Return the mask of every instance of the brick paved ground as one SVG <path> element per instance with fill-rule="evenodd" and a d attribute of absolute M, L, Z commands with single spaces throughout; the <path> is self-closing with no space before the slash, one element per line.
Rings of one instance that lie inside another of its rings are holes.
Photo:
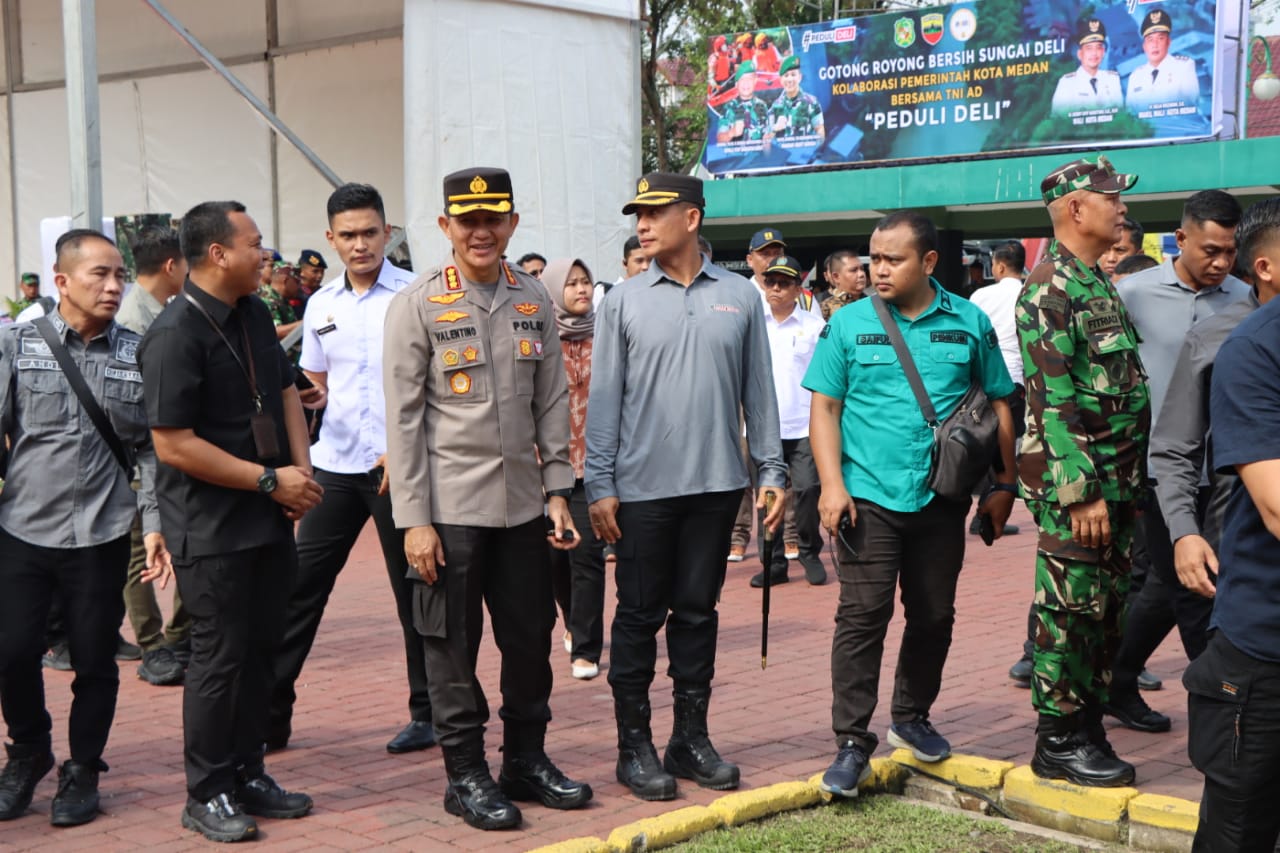
<path fill-rule="evenodd" d="M 615 739 L 609 690 L 603 675 L 592 682 L 575 681 L 555 633 L 553 714 L 547 750 L 566 772 L 593 785 L 597 798 L 588 810 L 561 813 L 530 805 L 519 833 L 481 833 L 442 811 L 443 771 L 439 750 L 392 757 L 383 746 L 407 719 L 402 654 L 384 570 L 377 562 L 376 539 L 368 529 L 341 578 L 301 682 L 293 744 L 269 760 L 269 769 L 285 786 L 313 794 L 317 810 L 303 821 L 262 821 L 262 842 L 274 850 L 439 849 L 524 849 L 580 835 L 606 835 L 614 826 L 682 805 L 708 802 L 716 795 L 685 784 L 675 804 L 640 803 L 614 781 Z M 745 787 L 804 778 L 826 767 L 834 747 L 830 727 L 829 649 L 837 586 L 810 587 L 801 580 L 777 589 L 773 598 L 769 668 L 762 673 L 759 663 L 759 592 L 746 584 L 758 563 L 731 564 L 721 607 L 720 648 L 711 723 L 716 746 L 741 767 Z M 1011 686 L 1006 677 L 1025 630 L 1034 543 L 1027 514 L 1020 506 L 1014 516 L 1025 532 L 986 549 L 974 536 L 959 587 L 957 630 L 933 720 L 958 751 L 1026 763 L 1034 743 L 1029 693 Z M 119 711 L 105 758 L 113 770 L 103 776 L 104 814 L 88 826 L 54 831 L 47 824 L 53 774 L 39 785 L 31 814 L 0 826 L 0 850 L 184 850 L 212 846 L 179 826 L 182 801 L 180 688 L 155 688 L 135 679 L 133 664 L 123 667 Z M 1140 790 L 1198 800 L 1201 785 L 1185 756 L 1185 694 L 1181 688 L 1182 652 L 1175 635 L 1158 651 L 1149 668 L 1165 678 L 1165 690 L 1147 697 L 1175 720 L 1172 734 L 1153 735 L 1112 728 L 1112 740 L 1121 754 L 1136 763 Z M 64 760 L 70 674 L 45 671 L 49 705 L 55 721 L 55 754 Z M 489 756 L 496 766 L 501 723 L 497 719 L 497 654 L 487 641 L 481 653 L 482 678 L 495 709 Z M 901 621 L 899 615 L 890 630 L 876 726 L 885 728 Z M 653 697 L 660 749 L 670 725 L 669 683 L 660 675 Z"/>

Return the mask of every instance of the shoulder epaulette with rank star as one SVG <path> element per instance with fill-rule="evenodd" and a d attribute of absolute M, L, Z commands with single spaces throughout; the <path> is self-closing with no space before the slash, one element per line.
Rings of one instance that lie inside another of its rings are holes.
<path fill-rule="evenodd" d="M 446 290 L 451 291 L 460 291 L 462 286 L 459 273 L 456 267 L 451 265 L 445 269 Z"/>
<path fill-rule="evenodd" d="M 502 272 L 503 270 L 509 287 L 518 288 L 521 286 L 505 260 L 501 261 Z"/>

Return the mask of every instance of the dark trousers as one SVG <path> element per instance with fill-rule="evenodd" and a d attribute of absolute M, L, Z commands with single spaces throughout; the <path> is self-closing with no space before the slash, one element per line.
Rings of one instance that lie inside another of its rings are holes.
<path fill-rule="evenodd" d="M 604 543 L 594 535 L 590 522 L 584 484 L 578 479 L 569 501 L 571 514 L 582 540 L 578 547 L 570 551 L 549 548 L 556 599 L 564 616 L 566 628 L 572 635 L 571 660 L 585 659 L 597 664 L 601 661 L 603 646 L 603 618 L 605 575 Z"/>
<path fill-rule="evenodd" d="M 917 513 L 896 512 L 865 501 L 855 501 L 858 518 L 848 541 L 854 552 L 837 542 L 837 570 L 841 586 L 832 647 L 833 727 L 838 742 L 850 737 L 870 754 L 879 742 L 868 727 L 877 704 L 885 635 L 894 610 L 894 591 L 900 586 L 905 622 L 896 671 L 891 717 L 896 724 L 927 716 L 940 689 L 941 677 L 951 641 L 956 587 L 965 549 L 967 503 L 937 498 Z"/>
<path fill-rule="evenodd" d="M 783 458 L 789 469 L 789 485 L 795 510 L 795 521 L 800 553 L 821 560 L 823 544 L 819 522 L 818 505 L 820 486 L 808 437 L 799 439 L 782 439 Z M 761 538 L 761 563 L 776 572 L 785 572 L 787 564 L 783 536 L 774 535 L 767 550 Z"/>
<path fill-rule="evenodd" d="M 175 584 L 173 588 L 173 613 L 169 623 L 165 625 L 153 584 L 142 582 L 141 575 L 146 566 L 145 544 L 139 515 L 135 520 L 130 535 L 130 554 L 127 578 L 124 590 L 125 607 L 138 645 L 145 651 L 150 651 L 163 645 L 174 645 L 184 642 L 189 636 L 190 620 Z"/>
<path fill-rule="evenodd" d="M 1255 659 L 1234 646 L 1219 630 L 1212 635 L 1206 650 L 1189 665 L 1182 679 L 1188 692 L 1189 722 L 1188 752 L 1193 765 L 1204 774 L 1205 781 L 1193 850 L 1202 853 L 1222 851 L 1268 852 L 1275 848 L 1280 832 L 1280 693 L 1280 663 Z"/>
<path fill-rule="evenodd" d="M 443 747 L 456 747 L 482 739 L 490 710 L 475 671 L 484 622 L 482 603 L 489 609 L 494 639 L 501 655 L 500 686 L 503 702 L 498 714 L 504 720 L 504 741 L 509 752 L 540 749 L 550 713 L 548 702 L 551 689 L 550 640 L 555 614 L 545 530 L 546 519 L 541 517 L 509 529 L 436 524 L 446 563 L 434 584 L 414 582 L 414 626 L 422 639 L 435 731 Z"/>
<path fill-rule="evenodd" d="M 617 603 L 612 629 L 609 681 L 615 695 L 647 694 L 655 673 L 657 633 L 665 623 L 670 676 L 677 690 L 706 688 L 713 679 L 718 632 L 717 601 L 726 569 L 725 556 L 742 491 L 722 492 L 622 503 L 616 516 L 622 536 L 618 541 L 616 569 Z"/>
<path fill-rule="evenodd" d="M 191 658 L 186 675 L 183 706 L 185 768 L 189 795 L 202 802 L 234 789 L 236 770 L 243 768 L 249 776 L 261 770 L 275 655 L 284 626 L 281 617 L 296 575 L 298 555 L 291 536 L 274 544 L 212 556 L 173 561 L 184 604 L 191 616 Z"/>
<path fill-rule="evenodd" d="M 304 516 L 297 530 L 298 573 L 284 615 L 284 631 L 275 663 L 275 680 L 270 709 L 270 731 L 287 733 L 296 696 L 295 685 L 312 647 L 328 600 L 336 581 L 368 519 L 374 519 L 402 633 L 408 672 L 410 719 L 420 721 L 431 721 L 431 706 L 421 641 L 413 627 L 412 609 L 413 581 L 407 577 L 408 568 L 404 548 L 404 533 L 393 524 L 390 495 L 377 495 L 382 469 L 366 473 L 345 475 L 317 469 L 315 478 L 325 491 L 321 503 Z"/>
<path fill-rule="evenodd" d="M 69 549 L 46 548 L 25 543 L 0 529 L 0 675 L 0 703 L 10 739 L 15 745 L 50 746 L 52 722 L 46 707 L 42 667 L 46 624 L 52 600 L 60 601 L 65 620 L 65 632 L 75 673 L 69 717 L 69 740 L 72 760 L 91 765 L 102 757 L 114 716 L 119 683 L 118 668 L 114 659 L 117 632 L 125 610 L 122 595 L 129 556 L 129 535 L 98 546 Z"/>
<path fill-rule="evenodd" d="M 1117 695 L 1137 691 L 1137 678 L 1150 656 L 1173 628 L 1177 626 L 1188 660 L 1194 660 L 1205 649 L 1213 601 L 1183 587 L 1177 577 L 1169 533 L 1155 495 L 1151 493 L 1148 507 L 1139 521 L 1143 530 L 1149 562 L 1148 573 L 1141 590 L 1130 606 L 1121 643 L 1113 667 L 1111 691 Z M 1210 496 L 1207 488 L 1201 490 L 1200 503 L 1202 508 Z"/>

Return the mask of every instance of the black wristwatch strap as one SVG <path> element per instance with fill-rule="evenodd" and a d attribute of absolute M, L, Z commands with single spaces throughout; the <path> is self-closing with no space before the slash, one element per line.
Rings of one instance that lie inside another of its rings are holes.
<path fill-rule="evenodd" d="M 546 493 L 548 497 L 560 497 L 568 500 L 572 495 L 573 489 L 555 489 L 553 490 L 548 490 Z"/>
<path fill-rule="evenodd" d="M 1007 492 L 1016 496 L 1019 494 L 1019 489 L 1016 484 L 1006 483 L 997 483 L 992 484 L 991 491 L 998 491 Z"/>

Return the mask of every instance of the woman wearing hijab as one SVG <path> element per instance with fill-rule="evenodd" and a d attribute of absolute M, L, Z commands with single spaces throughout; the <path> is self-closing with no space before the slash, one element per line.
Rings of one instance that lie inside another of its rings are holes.
<path fill-rule="evenodd" d="M 555 317 L 561 340 L 569 389 L 570 411 L 570 458 L 576 477 L 570 508 L 584 542 L 572 551 L 553 551 L 553 562 L 557 599 L 563 612 L 566 626 L 565 645 L 571 656 L 573 677 L 588 680 L 598 675 L 603 643 L 604 573 L 603 542 L 592 533 L 583 481 L 585 457 L 585 428 L 595 316 L 592 302 L 594 283 L 590 271 L 581 260 L 562 258 L 548 262 L 541 279 L 555 303 Z"/>

